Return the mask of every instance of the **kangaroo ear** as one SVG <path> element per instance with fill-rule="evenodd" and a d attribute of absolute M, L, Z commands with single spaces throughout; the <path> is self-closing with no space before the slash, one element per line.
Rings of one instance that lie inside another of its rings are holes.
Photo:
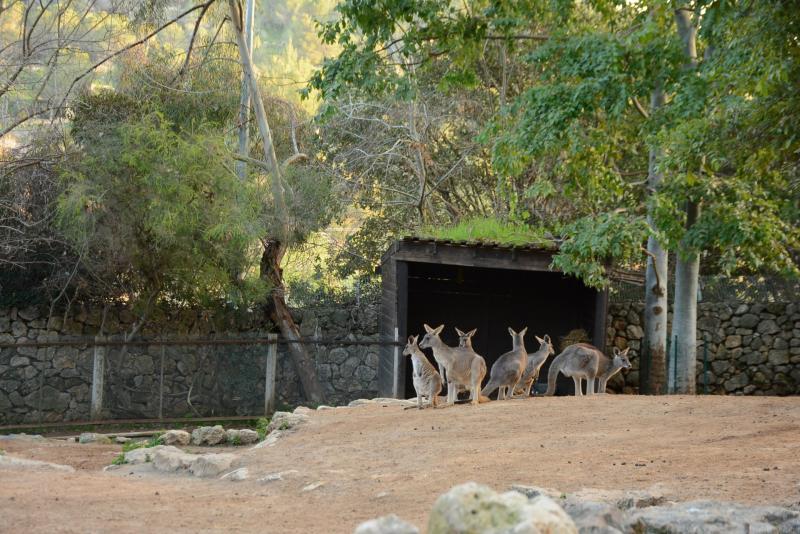
<path fill-rule="evenodd" d="M 510 327 L 508 327 L 508 331 L 511 336 L 513 336 L 517 333 Z"/>
<path fill-rule="evenodd" d="M 616 356 L 620 355 L 620 351 L 619 348 L 615 347 L 614 346 L 612 351 L 614 356 Z"/>
<path fill-rule="evenodd" d="M 427 333 L 432 333 L 433 331 L 433 330 L 428 324 L 424 324 L 424 327 Z"/>
<path fill-rule="evenodd" d="M 455 329 L 458 335 L 460 336 L 464 336 L 466 334 L 460 330 L 460 329 L 456 327 Z"/>
<path fill-rule="evenodd" d="M 413 336 L 409 336 L 407 342 L 409 344 L 413 344 L 415 341 L 415 337 Z"/>
<path fill-rule="evenodd" d="M 434 333 L 432 334 L 439 335 L 443 329 L 445 325 L 444 326 L 444 323 L 431 332 Z"/>
<path fill-rule="evenodd" d="M 545 334 L 544 337 L 544 341 L 549 344 L 551 343 L 551 340 L 549 335 Z"/>
<path fill-rule="evenodd" d="M 622 356 L 626 356 L 630 348 L 629 346 L 628 348 L 627 348 L 623 351 L 622 351 L 620 355 Z"/>
<path fill-rule="evenodd" d="M 541 344 L 545 344 L 546 343 L 545 339 L 541 338 L 537 336 L 534 336 L 537 341 Z"/>
<path fill-rule="evenodd" d="M 524 327 L 519 333 L 520 337 L 524 337 L 525 333 L 526 334 L 528 327 Z"/>
<path fill-rule="evenodd" d="M 467 336 L 471 337 L 474 336 L 477 331 L 477 328 L 474 329 L 467 333 Z"/>

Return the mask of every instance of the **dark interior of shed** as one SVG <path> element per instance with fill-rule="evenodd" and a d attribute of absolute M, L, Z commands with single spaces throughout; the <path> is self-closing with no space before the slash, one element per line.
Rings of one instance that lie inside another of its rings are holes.
<path fill-rule="evenodd" d="M 489 370 L 499 356 L 512 348 L 508 327 L 518 330 L 528 326 L 525 341 L 528 354 L 538 350 L 539 345 L 534 336 L 551 335 L 557 355 L 560 350 L 560 339 L 572 329 L 582 328 L 591 336 L 594 325 L 596 292 L 582 284 L 578 279 L 554 272 L 495 269 L 426 263 L 408 263 L 407 327 L 409 335 L 424 334 L 424 322 L 433 327 L 444 324 L 445 328 L 441 335 L 444 342 L 453 346 L 459 344 L 455 326 L 465 331 L 477 328 L 477 332 L 473 338 L 473 346 L 477 353 L 484 357 Z M 564 395 L 574 393 L 573 380 L 559 375 L 557 394 Z M 407 397 L 414 396 L 411 364 L 407 358 L 405 393 Z M 540 373 L 539 384 L 546 384 L 551 355 Z M 435 366 L 432 354 L 429 348 L 425 353 Z"/>

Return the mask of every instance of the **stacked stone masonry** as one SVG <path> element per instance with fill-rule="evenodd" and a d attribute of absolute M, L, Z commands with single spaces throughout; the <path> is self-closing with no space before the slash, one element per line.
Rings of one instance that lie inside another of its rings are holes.
<path fill-rule="evenodd" d="M 107 348 L 104 416 L 115 418 L 251 415 L 263 412 L 266 345 L 175 345 L 129 346 L 123 357 L 118 348 Z M 705 303 L 699 304 L 697 384 L 700 393 L 707 379 L 710 394 L 784 395 L 800 394 L 800 306 L 796 303 L 745 304 Z M 88 345 L 80 347 L 24 347 L 0 349 L 0 424 L 86 420 L 89 416 L 94 348 Z M 329 405 L 343 405 L 354 399 L 377 396 L 378 345 L 330 345 L 309 345 Z M 65 321 L 35 308 L 0 310 L 0 343 L 40 342 L 78 336 L 96 336 L 102 319 L 101 312 L 78 311 Z M 321 308 L 292 311 L 304 338 L 378 341 L 377 304 Z M 614 303 L 609 307 L 607 347 L 629 348 L 633 369 L 614 378 L 608 389 L 620 392 L 636 393 L 639 383 L 639 356 L 643 337 L 642 303 Z M 165 337 L 265 337 L 271 325 L 253 318 L 210 318 L 184 311 L 165 322 Z M 277 393 L 279 406 L 304 404 L 301 385 L 285 345 L 278 348 Z M 135 318 L 128 310 L 109 310 L 104 331 L 116 335 L 129 329 Z M 142 335 L 157 336 L 161 333 L 145 328 Z M 704 374 L 704 357 L 707 353 L 708 367 Z"/>
<path fill-rule="evenodd" d="M 702 393 L 707 380 L 708 393 L 716 394 L 757 395 L 789 395 L 800 394 L 800 305 L 796 303 L 741 304 L 733 303 L 699 303 L 698 308 L 697 339 L 697 392 Z M 639 368 L 643 334 L 643 303 L 628 302 L 611 304 L 609 308 L 607 347 L 629 348 L 632 369 L 626 374 L 620 374 L 609 386 L 623 392 L 637 392 L 639 384 Z"/>
<path fill-rule="evenodd" d="M 262 344 L 228 345 L 202 345 L 173 345 L 129 346 L 123 356 L 118 347 L 107 348 L 103 416 L 111 418 L 145 418 L 260 414 L 264 406 L 266 346 Z M 90 345 L 75 347 L 24 347 L 0 349 L 0 425 L 85 420 L 89 418 L 93 366 L 95 349 Z M 354 399 L 375 397 L 377 393 L 378 345 L 310 345 L 329 405 L 343 405 Z M 0 343 L 46 342 L 82 336 L 92 338 L 98 333 L 103 314 L 81 311 L 64 321 L 59 317 L 48 319 L 44 309 L 0 309 Z M 371 304 L 352 311 L 342 308 L 324 308 L 292 312 L 304 337 L 323 339 L 378 340 L 377 307 Z M 182 312 L 166 323 L 164 336 L 174 338 L 265 338 L 271 325 L 248 318 L 219 318 L 212 320 L 199 314 Z M 286 346 L 279 345 L 276 383 L 278 406 L 304 403 L 301 385 Z M 125 309 L 108 311 L 105 327 L 106 334 L 119 334 L 129 329 L 136 318 Z M 141 335 L 157 337 L 160 333 L 146 327 Z"/>

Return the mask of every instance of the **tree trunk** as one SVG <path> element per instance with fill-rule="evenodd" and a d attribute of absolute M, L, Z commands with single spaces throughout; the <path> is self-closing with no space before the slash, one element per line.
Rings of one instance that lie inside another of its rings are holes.
<path fill-rule="evenodd" d="M 261 264 L 261 277 L 271 285 L 271 303 L 270 318 L 279 328 L 284 339 L 288 341 L 296 341 L 301 339 L 300 332 L 291 315 L 285 300 L 285 291 L 280 264 L 286 249 L 284 245 L 276 240 L 265 241 Z M 288 343 L 288 349 L 300 378 L 305 396 L 309 401 L 319 404 L 324 403 L 324 395 L 321 385 L 318 380 L 314 362 L 304 345 L 297 343 Z"/>
<path fill-rule="evenodd" d="M 672 336 L 675 358 L 675 393 L 693 394 L 696 392 L 696 340 L 697 294 L 699 275 L 699 254 L 689 248 L 685 238 L 680 244 L 676 263 L 674 308 L 673 313 Z M 684 46 L 684 52 L 687 57 L 687 69 L 694 69 L 697 63 L 696 40 L 696 29 L 692 21 L 692 11 L 684 6 L 675 10 L 675 17 L 677 29 Z M 689 231 L 700 215 L 700 203 L 688 198 L 686 206 L 686 230 Z"/>
<path fill-rule="evenodd" d="M 644 323 L 643 357 L 641 361 L 640 390 L 642 394 L 660 395 L 666 392 L 665 381 L 668 296 L 667 292 L 668 268 L 668 253 L 654 237 L 649 236 L 647 246 L 648 259 L 646 271 Z M 659 147 L 652 147 L 649 156 L 648 181 L 648 191 L 650 195 L 655 193 L 663 179 L 663 174 L 657 171 L 657 163 L 661 153 Z M 665 99 L 663 91 L 659 85 L 654 89 L 651 100 L 651 113 L 664 105 Z M 651 205 L 648 209 L 648 222 L 651 228 L 655 228 Z"/>
<path fill-rule="evenodd" d="M 243 76 L 240 100 L 239 125 L 239 132 L 238 136 L 239 146 L 239 154 L 245 156 L 249 156 L 249 137 L 251 101 L 250 96 L 249 81 L 245 70 L 243 68 Z M 254 0 L 246 0 L 246 5 L 244 21 L 245 34 L 245 39 L 249 51 L 252 51 L 253 41 Z M 246 177 L 246 163 L 239 160 L 236 164 L 236 172 L 243 181 Z"/>
<path fill-rule="evenodd" d="M 687 253 L 682 245 L 676 264 L 675 283 L 675 297 L 672 330 L 672 338 L 675 345 L 675 365 L 676 369 L 675 386 L 675 393 L 696 394 L 696 342 L 697 300 L 699 273 L 699 254 L 695 252 Z M 699 217 L 700 208 L 698 203 L 690 201 L 687 204 L 687 214 L 686 229 L 689 230 Z"/>
<path fill-rule="evenodd" d="M 230 12 L 241 60 L 244 76 L 249 83 L 254 114 L 263 142 L 264 160 L 270 171 L 271 184 L 276 219 L 279 223 L 275 229 L 276 238 L 265 238 L 261 264 L 261 276 L 271 284 L 272 319 L 287 341 L 300 340 L 299 331 L 290 314 L 285 299 L 285 291 L 280 264 L 286 249 L 286 244 L 290 235 L 281 169 L 277 159 L 261 93 L 255 75 L 255 71 L 250 50 L 244 34 L 242 14 L 238 0 L 228 0 Z M 323 391 L 318 379 L 313 359 L 303 344 L 289 343 L 289 351 L 294 363 L 307 399 L 315 404 L 324 402 Z"/>

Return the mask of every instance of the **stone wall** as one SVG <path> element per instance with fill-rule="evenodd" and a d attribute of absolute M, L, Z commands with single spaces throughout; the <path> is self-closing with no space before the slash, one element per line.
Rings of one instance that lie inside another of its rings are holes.
<path fill-rule="evenodd" d="M 111 418 L 171 417 L 258 414 L 263 412 L 266 348 L 264 344 L 223 345 L 194 344 L 129 346 L 123 355 L 118 347 L 106 348 L 104 416 Z M 87 344 L 68 347 L 20 347 L 0 349 L 0 424 L 88 420 L 95 348 Z M 309 345 L 329 404 L 345 404 L 352 399 L 377 395 L 377 345 Z M 79 311 L 65 321 L 55 317 L 48 321 L 42 309 L 0 309 L 0 344 L 72 339 L 77 336 L 92 337 L 98 334 L 102 313 Z M 377 307 L 369 304 L 358 307 L 346 306 L 296 310 L 294 314 L 304 337 L 343 340 L 377 340 Z M 215 337 L 226 338 L 264 338 L 271 326 L 253 317 L 210 317 L 183 311 L 158 321 L 171 331 L 162 332 L 165 337 L 186 339 Z M 276 385 L 279 406 L 304 403 L 302 389 L 286 346 L 279 346 Z M 105 328 L 108 334 L 118 334 L 130 328 L 135 318 L 126 309 L 108 311 Z M 145 326 L 142 336 L 157 336 L 163 334 Z"/>
<path fill-rule="evenodd" d="M 743 304 L 701 302 L 698 306 L 697 392 L 703 392 L 704 378 L 704 355 L 707 354 L 708 364 L 707 377 L 709 394 L 782 395 L 800 394 L 800 305 L 795 303 Z M 620 373 L 610 386 L 626 392 L 636 392 L 639 385 L 639 358 L 643 334 L 643 303 L 613 303 L 609 307 L 607 347 L 630 348 L 629 354 L 633 369 L 624 375 Z M 671 323 L 672 313 L 668 317 Z"/>

